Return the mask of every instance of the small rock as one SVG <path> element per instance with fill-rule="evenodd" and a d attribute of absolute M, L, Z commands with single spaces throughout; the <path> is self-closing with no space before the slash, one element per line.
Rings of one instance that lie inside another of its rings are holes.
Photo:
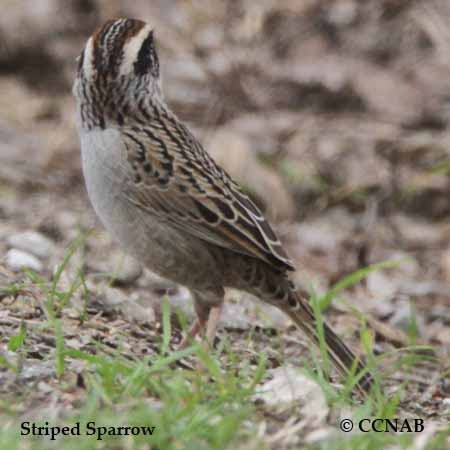
<path fill-rule="evenodd" d="M 118 307 L 122 305 L 123 303 L 127 301 L 127 297 L 125 295 L 121 290 L 113 288 L 107 286 L 104 288 L 103 297 L 102 297 L 104 305 L 113 309 Z"/>
<path fill-rule="evenodd" d="M 398 292 L 399 285 L 398 281 L 389 274 L 390 273 L 378 271 L 374 271 L 369 273 L 367 277 L 366 276 L 367 287 L 370 293 L 380 299 L 384 299 L 384 301 L 390 301 L 394 295 Z"/>
<path fill-rule="evenodd" d="M 111 265 L 112 267 L 112 280 L 115 285 L 122 286 L 127 286 L 133 284 L 142 274 L 143 270 L 141 264 L 135 259 L 128 255 L 124 254 L 119 254 L 114 256 L 113 256 Z"/>
<path fill-rule="evenodd" d="M 226 299 L 220 322 L 223 327 L 231 329 L 246 330 L 255 325 L 264 328 L 274 328 L 282 330 L 287 328 L 291 323 L 287 315 L 276 307 L 260 301 L 255 297 L 240 290 L 227 289 L 226 295 Z"/>
<path fill-rule="evenodd" d="M 76 213 L 72 210 L 64 210 L 57 212 L 55 216 L 54 215 L 54 220 L 59 229 L 65 230 L 76 229 L 79 219 Z"/>
<path fill-rule="evenodd" d="M 41 262 L 34 256 L 21 250 L 16 249 L 12 249 L 7 252 L 5 259 L 6 264 L 11 271 L 17 272 L 21 271 L 26 268 L 39 272 L 43 270 L 43 266 Z"/>
<path fill-rule="evenodd" d="M 195 316 L 195 313 L 193 305 L 192 297 L 190 292 L 187 288 L 180 286 L 174 295 L 168 295 L 169 302 L 172 308 L 177 308 L 182 311 L 185 316 L 186 316 L 187 320 L 194 320 Z"/>
<path fill-rule="evenodd" d="M 238 303 L 233 303 L 227 302 L 224 306 L 221 316 L 220 325 L 226 328 L 238 330 L 246 330 L 250 328 L 252 324 L 251 318 L 249 317 L 248 312 L 244 304 Z"/>
<path fill-rule="evenodd" d="M 65 339 L 65 345 L 67 348 L 76 349 L 80 350 L 83 346 L 83 342 L 77 337 L 78 338 L 73 338 Z"/>
<path fill-rule="evenodd" d="M 270 371 L 274 378 L 262 385 L 257 398 L 263 401 L 268 407 L 283 411 L 287 410 L 293 406 L 299 406 L 302 418 L 315 424 L 319 424 L 324 422 L 328 414 L 329 410 L 323 393 L 319 385 L 315 382 L 301 373 L 295 367 L 280 367 Z"/>
<path fill-rule="evenodd" d="M 417 333 L 419 337 L 424 336 L 426 328 L 424 318 L 418 314 L 416 314 L 409 300 L 405 299 L 397 302 L 394 315 L 390 319 L 390 324 L 395 327 L 400 329 L 406 333 L 410 331 L 414 320 L 417 327 Z"/>
<path fill-rule="evenodd" d="M 134 300 L 130 300 L 122 304 L 120 309 L 122 313 L 125 317 L 134 321 L 138 323 L 154 323 L 156 319 L 154 309 L 150 307 L 143 306 Z"/>
<path fill-rule="evenodd" d="M 23 367 L 21 372 L 19 376 L 20 382 L 29 382 L 32 380 L 40 380 L 49 378 L 53 376 L 55 371 L 54 366 L 50 361 L 39 361 L 33 360 L 28 363 Z"/>
<path fill-rule="evenodd" d="M 12 235 L 7 238 L 7 244 L 11 247 L 30 253 L 40 258 L 45 258 L 49 257 L 54 250 L 54 246 L 53 242 L 41 234 L 32 230 L 18 233 Z"/>
<path fill-rule="evenodd" d="M 104 306 L 109 309 L 120 311 L 126 319 L 135 321 L 140 323 L 153 322 L 155 321 L 155 314 L 153 308 L 139 304 L 134 298 L 131 298 L 119 289 L 113 288 L 106 286 L 104 289 L 102 298 Z"/>
<path fill-rule="evenodd" d="M 356 3 L 350 0 L 344 0 L 333 3 L 333 6 L 330 5 L 327 16 L 329 23 L 337 27 L 341 28 L 348 27 L 356 21 L 358 13 Z"/>
<path fill-rule="evenodd" d="M 330 443 L 333 435 L 336 435 L 336 430 L 333 428 L 329 426 L 323 426 L 308 433 L 305 437 L 305 441 L 309 444 L 320 443 L 318 442 L 323 441 L 326 439 L 330 440 Z"/>
<path fill-rule="evenodd" d="M 449 323 L 450 323 L 450 310 L 448 306 L 444 305 L 436 304 L 431 307 L 430 317 L 431 317 L 435 319 L 440 319 L 444 320 Z"/>
<path fill-rule="evenodd" d="M 39 381 L 37 384 L 37 390 L 41 392 L 50 394 L 53 393 L 54 389 L 50 384 L 44 381 Z"/>

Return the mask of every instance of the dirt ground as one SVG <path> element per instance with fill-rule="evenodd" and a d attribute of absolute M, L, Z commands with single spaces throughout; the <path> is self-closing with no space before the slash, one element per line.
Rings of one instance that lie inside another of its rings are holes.
<path fill-rule="evenodd" d="M 188 292 L 141 270 L 137 264 L 121 256 L 120 249 L 100 226 L 88 202 L 82 178 L 71 91 L 76 59 L 90 33 L 108 17 L 127 16 L 144 19 L 154 25 L 163 74 L 163 86 L 168 103 L 191 127 L 210 153 L 251 193 L 270 218 L 298 268 L 294 281 L 322 295 L 341 278 L 371 264 L 389 260 L 399 262 L 395 267 L 370 272 L 364 280 L 340 293 L 326 313 L 336 330 L 358 346 L 358 321 L 348 312 L 354 305 L 365 314 L 375 339 L 375 352 L 396 358 L 396 350 L 413 344 L 432 346 L 433 362 L 425 361 L 413 371 L 392 370 L 391 387 L 408 378 L 411 390 L 403 408 L 441 423 L 448 422 L 450 403 L 450 34 L 450 4 L 444 0 L 415 1 L 401 0 L 318 0 L 214 1 L 36 0 L 31 10 L 18 1 L 4 0 L 0 22 L 0 353 L 7 359 L 17 357 L 6 348 L 10 336 L 17 334 L 21 321 L 25 319 L 35 351 L 23 360 L 23 380 L 49 380 L 53 368 L 41 362 L 56 345 L 53 336 L 35 326 L 45 319 L 42 284 L 31 282 L 21 269 L 23 260 L 44 280 L 51 280 L 70 243 L 86 230 L 96 228 L 69 263 L 59 284 L 68 287 L 81 266 L 86 274 L 86 287 L 77 291 L 64 316 L 65 339 L 75 348 L 88 349 L 91 336 L 115 344 L 109 326 L 130 333 L 129 350 L 144 355 L 161 329 L 160 297 L 169 289 L 171 302 L 192 315 Z M 256 322 L 263 329 L 290 330 L 288 321 L 269 310 L 269 321 L 247 297 L 235 294 L 222 323 L 238 347 L 241 334 Z M 14 381 L 10 372 L 0 367 L 0 394 L 6 398 L 23 393 L 23 386 Z M 48 397 L 37 390 L 24 403 L 38 412 Z M 88 315 L 80 333 L 79 307 L 88 301 Z M 11 293 L 10 284 L 24 281 L 23 291 Z M 307 354 L 307 346 L 301 345 L 290 357 Z M 271 340 L 263 334 L 261 348 L 270 347 Z M 114 284 L 98 273 L 113 272 Z"/>

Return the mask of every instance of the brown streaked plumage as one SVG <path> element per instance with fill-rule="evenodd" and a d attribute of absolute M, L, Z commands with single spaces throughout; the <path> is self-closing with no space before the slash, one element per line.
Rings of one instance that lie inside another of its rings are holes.
<path fill-rule="evenodd" d="M 151 270 L 189 288 L 193 295 L 198 320 L 190 332 L 192 336 L 206 327 L 206 337 L 209 342 L 213 340 L 226 287 L 249 292 L 284 311 L 318 345 L 319 340 L 313 313 L 308 303 L 293 287 L 287 275 L 294 267 L 273 230 L 258 208 L 231 178 L 216 164 L 191 133 L 170 110 L 164 100 L 160 84 L 158 56 L 155 49 L 152 30 L 145 22 L 129 19 L 116 19 L 105 23 L 88 41 L 79 61 L 74 91 L 78 107 L 78 126 L 81 142 L 83 167 L 88 193 L 95 210 L 104 224 L 122 245 Z M 338 367 L 346 373 L 354 365 L 363 371 L 363 364 L 325 323 L 324 334 L 329 354 Z M 366 374 L 359 380 L 359 389 L 368 390 L 372 380 L 370 374 Z"/>

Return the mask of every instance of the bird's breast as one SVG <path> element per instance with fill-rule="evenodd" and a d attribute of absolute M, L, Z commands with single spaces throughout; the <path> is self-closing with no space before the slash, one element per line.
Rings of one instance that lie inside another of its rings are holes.
<path fill-rule="evenodd" d="M 103 224 L 123 246 L 131 250 L 141 238 L 142 228 L 140 217 L 141 211 L 132 203 L 128 199 L 127 191 L 132 180 L 131 168 L 127 160 L 126 148 L 119 132 L 113 129 L 93 130 L 81 133 L 82 163 L 84 177 L 89 197 L 96 212 Z M 152 227 L 158 226 L 152 223 L 152 218 L 150 214 L 146 219 L 147 234 L 151 234 Z"/>
<path fill-rule="evenodd" d="M 113 130 L 99 131 L 81 132 L 82 164 L 88 195 L 95 210 L 103 224 L 122 246 L 151 270 L 180 284 L 201 289 L 220 282 L 221 272 L 214 265 L 214 259 L 207 245 L 201 240 L 173 227 L 156 215 L 145 205 L 138 207 L 129 199 L 133 197 L 133 175 L 131 166 L 127 159 L 127 150 L 119 132 Z"/>

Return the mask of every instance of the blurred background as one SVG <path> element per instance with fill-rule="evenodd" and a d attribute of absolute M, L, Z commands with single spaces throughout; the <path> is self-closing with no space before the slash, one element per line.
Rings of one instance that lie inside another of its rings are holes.
<path fill-rule="evenodd" d="M 88 242 L 86 262 L 88 272 L 102 270 L 116 247 L 99 225 L 88 202 L 80 170 L 80 156 L 74 121 L 75 104 L 71 94 L 76 58 L 93 30 L 110 17 L 127 16 L 141 19 L 154 25 L 163 73 L 163 88 L 169 105 L 192 129 L 208 150 L 254 197 L 274 224 L 299 270 L 295 277 L 307 287 L 323 293 L 339 279 L 371 263 L 388 260 L 400 260 L 398 267 L 372 273 L 345 295 L 350 302 L 368 314 L 380 342 L 390 340 L 395 345 L 405 345 L 412 326 L 421 340 L 443 346 L 450 342 L 450 34 L 450 2 L 443 0 L 411 1 L 403 0 L 263 0 L 195 1 L 153 0 L 1 0 L 0 31 L 0 244 L 5 269 L 15 271 L 25 261 L 40 274 L 50 273 L 80 229 L 96 226 L 101 230 Z"/>

